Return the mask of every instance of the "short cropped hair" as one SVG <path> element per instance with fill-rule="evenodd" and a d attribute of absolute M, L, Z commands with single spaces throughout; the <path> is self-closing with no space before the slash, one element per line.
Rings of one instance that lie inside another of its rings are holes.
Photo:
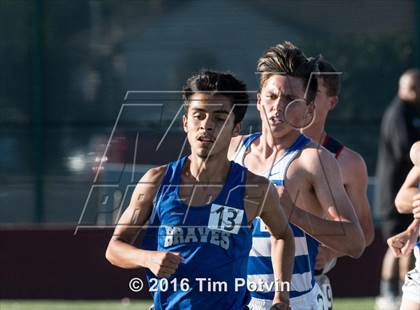
<path fill-rule="evenodd" d="M 209 92 L 213 95 L 222 95 L 228 97 L 231 101 L 233 107 L 234 121 L 235 125 L 243 120 L 249 103 L 249 99 L 245 83 L 236 78 L 231 74 L 207 70 L 203 70 L 188 79 L 183 89 L 183 94 L 184 106 L 186 113 L 188 110 L 188 105 L 193 94 L 202 92 L 207 93 Z"/>
<path fill-rule="evenodd" d="M 318 61 L 319 76 L 323 81 L 327 91 L 327 95 L 330 96 L 339 96 L 341 88 L 341 82 L 340 75 L 332 64 L 328 62 L 321 56 Z"/>

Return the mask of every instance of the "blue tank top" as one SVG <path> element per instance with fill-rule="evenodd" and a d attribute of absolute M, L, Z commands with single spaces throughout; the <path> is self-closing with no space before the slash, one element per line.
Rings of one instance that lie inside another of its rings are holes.
<path fill-rule="evenodd" d="M 159 190 L 155 197 L 153 210 L 141 248 L 146 249 L 179 252 L 184 259 L 174 274 L 168 279 L 171 284 L 163 290 L 159 288 L 153 295 L 155 309 L 242 309 L 248 304 L 250 297 L 246 287 L 239 285 L 235 291 L 235 281 L 246 280 L 248 258 L 252 240 L 252 230 L 248 223 L 244 207 L 244 199 L 247 169 L 231 161 L 228 177 L 218 196 L 208 205 L 188 207 L 180 198 L 179 191 L 181 176 L 181 171 L 186 159 L 185 157 L 168 165 L 167 170 Z M 181 279 L 188 282 L 188 290 L 181 286 Z M 154 276 L 148 271 L 149 286 Z M 221 286 L 210 287 L 217 281 L 222 282 Z M 211 279 L 211 281 L 197 280 L 198 278 Z"/>
<path fill-rule="evenodd" d="M 260 290 L 251 291 L 251 296 L 257 298 L 271 300 L 274 296 L 274 287 L 269 285 L 274 282 L 274 277 L 271 258 L 271 248 L 270 233 L 261 219 L 257 217 L 254 221 L 253 240 L 252 247 L 248 264 L 248 281 L 257 283 L 261 282 L 269 284 L 264 289 Z M 315 283 L 314 275 L 315 261 L 318 252 L 319 242 L 314 239 L 298 227 L 290 223 L 290 225 L 294 235 L 295 247 L 294 266 L 291 281 L 289 296 L 292 298 L 303 295 L 311 291 Z M 270 171 L 262 175 L 267 178 L 277 186 L 284 186 L 284 179 L 289 166 L 303 148 L 311 139 L 301 134 L 294 143 L 285 153 L 280 159 L 276 161 Z M 257 139 L 262 134 L 256 133 L 246 137 L 235 155 L 234 161 L 244 166 L 244 156 L 251 143 Z"/>

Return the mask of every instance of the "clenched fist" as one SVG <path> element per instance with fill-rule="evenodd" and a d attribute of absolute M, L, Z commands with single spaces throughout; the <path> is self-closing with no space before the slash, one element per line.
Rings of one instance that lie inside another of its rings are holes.
<path fill-rule="evenodd" d="M 157 251 L 149 258 L 147 266 L 153 274 L 160 278 L 168 278 L 175 272 L 178 267 L 178 265 L 182 262 L 183 258 L 180 254 L 176 252 L 161 251 Z"/>
<path fill-rule="evenodd" d="M 398 257 L 409 255 L 415 246 L 416 245 L 418 232 L 409 230 L 407 230 L 403 232 L 396 235 L 392 237 L 388 238 L 387 243 L 390 248 L 395 256 Z"/>

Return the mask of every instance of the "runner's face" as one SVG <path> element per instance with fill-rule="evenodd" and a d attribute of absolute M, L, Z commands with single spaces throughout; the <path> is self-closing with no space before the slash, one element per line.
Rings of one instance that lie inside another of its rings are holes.
<path fill-rule="evenodd" d="M 203 93 L 196 93 L 191 96 L 187 114 L 183 116 L 183 126 L 190 144 L 192 153 L 202 158 L 208 158 L 222 152 L 227 152 L 232 136 L 237 135 L 239 131 L 239 124 L 234 125 L 234 115 L 232 111 L 232 104 L 230 98 L 222 95 L 211 95 Z"/>
<path fill-rule="evenodd" d="M 295 130 L 285 122 L 283 113 L 285 108 L 288 103 L 296 99 L 303 99 L 305 90 L 303 80 L 299 78 L 282 75 L 273 75 L 265 82 L 258 97 L 257 106 L 264 126 L 271 129 L 271 131 L 275 136 L 282 135 Z M 302 117 L 299 115 L 291 115 L 295 118 Z"/>
<path fill-rule="evenodd" d="M 338 99 L 337 96 L 329 96 L 327 93 L 327 89 L 323 78 L 318 78 L 317 83 L 318 81 L 318 85 L 317 94 L 315 100 L 315 114 L 316 112 L 315 122 L 325 122 L 326 119 L 329 111 L 334 108 L 336 104 Z"/>

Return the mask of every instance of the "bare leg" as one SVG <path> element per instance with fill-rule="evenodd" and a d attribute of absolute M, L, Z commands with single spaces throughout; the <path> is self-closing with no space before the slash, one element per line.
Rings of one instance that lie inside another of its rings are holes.
<path fill-rule="evenodd" d="M 375 310 L 387 310 L 391 309 L 395 310 L 399 308 L 400 304 L 398 298 L 397 298 L 401 289 L 402 283 L 400 285 L 399 272 L 399 258 L 397 258 L 393 255 L 391 250 L 388 248 L 384 256 L 383 260 L 381 276 L 380 289 L 380 295 L 376 298 L 375 305 Z"/>
<path fill-rule="evenodd" d="M 397 279 L 399 278 L 398 274 L 399 264 L 399 258 L 395 257 L 392 253 L 391 249 L 388 248 L 384 256 L 382 268 L 382 280 L 388 281 L 390 280 Z M 407 269 L 403 275 L 403 279 L 405 275 L 405 274 L 408 270 Z"/>

